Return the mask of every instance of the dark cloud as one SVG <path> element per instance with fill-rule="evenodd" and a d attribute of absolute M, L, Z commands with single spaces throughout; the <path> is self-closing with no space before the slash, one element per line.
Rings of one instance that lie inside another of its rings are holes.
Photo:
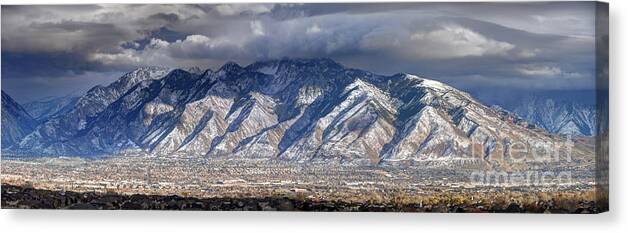
<path fill-rule="evenodd" d="M 29 27 L 36 30 L 47 33 L 68 33 L 80 31 L 97 32 L 111 32 L 115 30 L 115 26 L 112 24 L 103 23 L 87 22 L 65 21 L 55 23 L 50 22 L 40 23 L 32 23 Z"/>
<path fill-rule="evenodd" d="M 180 19 L 178 15 L 174 13 L 167 13 L 169 14 L 163 13 L 158 13 L 156 14 L 151 15 L 147 18 L 150 20 L 162 20 L 171 23 L 178 23 Z"/>
<path fill-rule="evenodd" d="M 330 57 L 346 65 L 385 74 L 404 72 L 419 74 L 444 81 L 461 88 L 469 89 L 485 87 L 532 89 L 594 89 L 595 59 L 595 4 L 587 2 L 529 3 L 360 3 L 332 4 L 236 4 L 194 5 L 142 5 L 2 6 L 2 79 L 64 79 L 105 72 L 123 72 L 138 66 L 154 65 L 173 66 L 199 66 L 215 68 L 229 59 L 244 64 L 263 59 L 286 57 Z"/>
<path fill-rule="evenodd" d="M 50 77 L 50 81 L 53 82 L 55 77 L 61 77 L 69 74 L 73 75 L 78 74 L 82 74 L 86 71 L 101 71 L 103 66 L 98 63 L 88 62 L 82 54 L 56 52 L 58 53 L 30 53 L 8 52 L 2 52 L 2 65 L 1 74 L 3 80 L 10 79 L 27 79 L 33 77 Z"/>

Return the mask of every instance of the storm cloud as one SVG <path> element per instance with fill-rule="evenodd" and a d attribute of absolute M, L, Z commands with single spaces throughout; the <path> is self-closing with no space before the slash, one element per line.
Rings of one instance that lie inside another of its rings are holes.
<path fill-rule="evenodd" d="M 349 67 L 360 68 L 383 74 L 403 72 L 418 74 L 446 82 L 466 90 L 477 88 L 582 89 L 594 89 L 595 57 L 595 3 L 587 2 L 537 3 L 419 3 L 327 4 L 236 4 L 196 5 L 109 5 L 2 6 L 2 88 L 20 100 L 26 100 L 53 93 L 23 91 L 25 86 L 33 85 L 32 90 L 44 90 L 36 85 L 44 80 L 47 86 L 60 86 L 52 89 L 63 90 L 62 85 L 80 81 L 83 86 L 109 82 L 115 77 L 103 78 L 109 75 L 116 75 L 141 66 L 152 66 L 216 68 L 228 61 L 234 61 L 244 65 L 260 60 L 288 57 L 329 57 Z"/>

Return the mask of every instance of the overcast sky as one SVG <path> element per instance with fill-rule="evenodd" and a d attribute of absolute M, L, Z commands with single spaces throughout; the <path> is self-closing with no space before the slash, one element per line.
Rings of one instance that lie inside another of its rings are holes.
<path fill-rule="evenodd" d="M 83 91 L 97 84 L 109 83 L 124 73 L 141 66 L 198 67 L 215 69 L 230 60 L 245 65 L 258 60 L 288 57 L 329 57 L 349 67 L 359 68 L 383 74 L 404 72 L 427 76 L 467 90 L 480 87 L 577 90 L 594 88 L 595 4 L 590 2 L 566 2 L 540 3 L 406 3 L 384 4 L 246 4 L 216 5 L 134 5 L 2 6 L 2 88 L 19 101 L 23 102 L 51 95 L 60 95 Z"/>

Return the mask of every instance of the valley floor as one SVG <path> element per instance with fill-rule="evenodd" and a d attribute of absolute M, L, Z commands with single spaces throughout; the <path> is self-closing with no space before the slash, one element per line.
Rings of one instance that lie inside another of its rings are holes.
<path fill-rule="evenodd" d="M 2 156 L 2 208 L 157 209 L 228 210 L 292 210 L 315 211 L 398 211 L 421 212 L 525 212 L 590 213 L 597 212 L 595 193 L 591 171 L 576 171 L 572 182 L 559 185 L 539 185 L 486 184 L 470 182 L 469 174 L 476 170 L 468 168 L 455 168 L 451 166 L 420 167 L 414 166 L 368 166 L 346 165 L 332 163 L 318 164 L 268 160 L 214 159 L 173 157 L 161 158 L 145 156 L 128 155 L 97 159 L 88 159 L 61 157 L 55 158 L 16 158 Z"/>

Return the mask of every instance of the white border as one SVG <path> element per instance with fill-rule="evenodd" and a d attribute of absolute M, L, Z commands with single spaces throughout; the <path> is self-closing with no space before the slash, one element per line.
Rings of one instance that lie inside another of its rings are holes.
<path fill-rule="evenodd" d="M 610 40 L 611 55 L 610 137 L 611 212 L 597 215 L 553 215 L 531 214 L 435 214 L 357 213 L 320 213 L 298 212 L 293 213 L 259 212 L 178 212 L 156 211 L 92 211 L 42 210 L 38 211 L 8 210 L 0 210 L 0 229 L 4 232 L 128 232 L 195 232 L 194 230 L 206 232 L 326 232 L 414 232 L 418 231 L 433 232 L 445 230 L 447 232 L 527 232 L 628 232 L 627 180 L 628 168 L 628 106 L 621 100 L 628 100 L 628 74 L 626 66 L 618 62 L 628 60 L 626 46 L 619 42 L 628 40 L 626 33 L 628 1 L 612 0 L 610 4 Z M 76 4 L 99 3 L 207 3 L 234 2 L 270 2 L 261 0 L 216 0 L 212 1 L 202 0 L 167 1 L 159 0 L 134 0 L 130 1 L 110 0 L 90 1 L 0 0 L 0 4 Z M 346 2 L 386 2 L 368 0 L 364 1 L 347 0 Z M 306 0 L 301 2 L 332 2 L 330 1 Z"/>

